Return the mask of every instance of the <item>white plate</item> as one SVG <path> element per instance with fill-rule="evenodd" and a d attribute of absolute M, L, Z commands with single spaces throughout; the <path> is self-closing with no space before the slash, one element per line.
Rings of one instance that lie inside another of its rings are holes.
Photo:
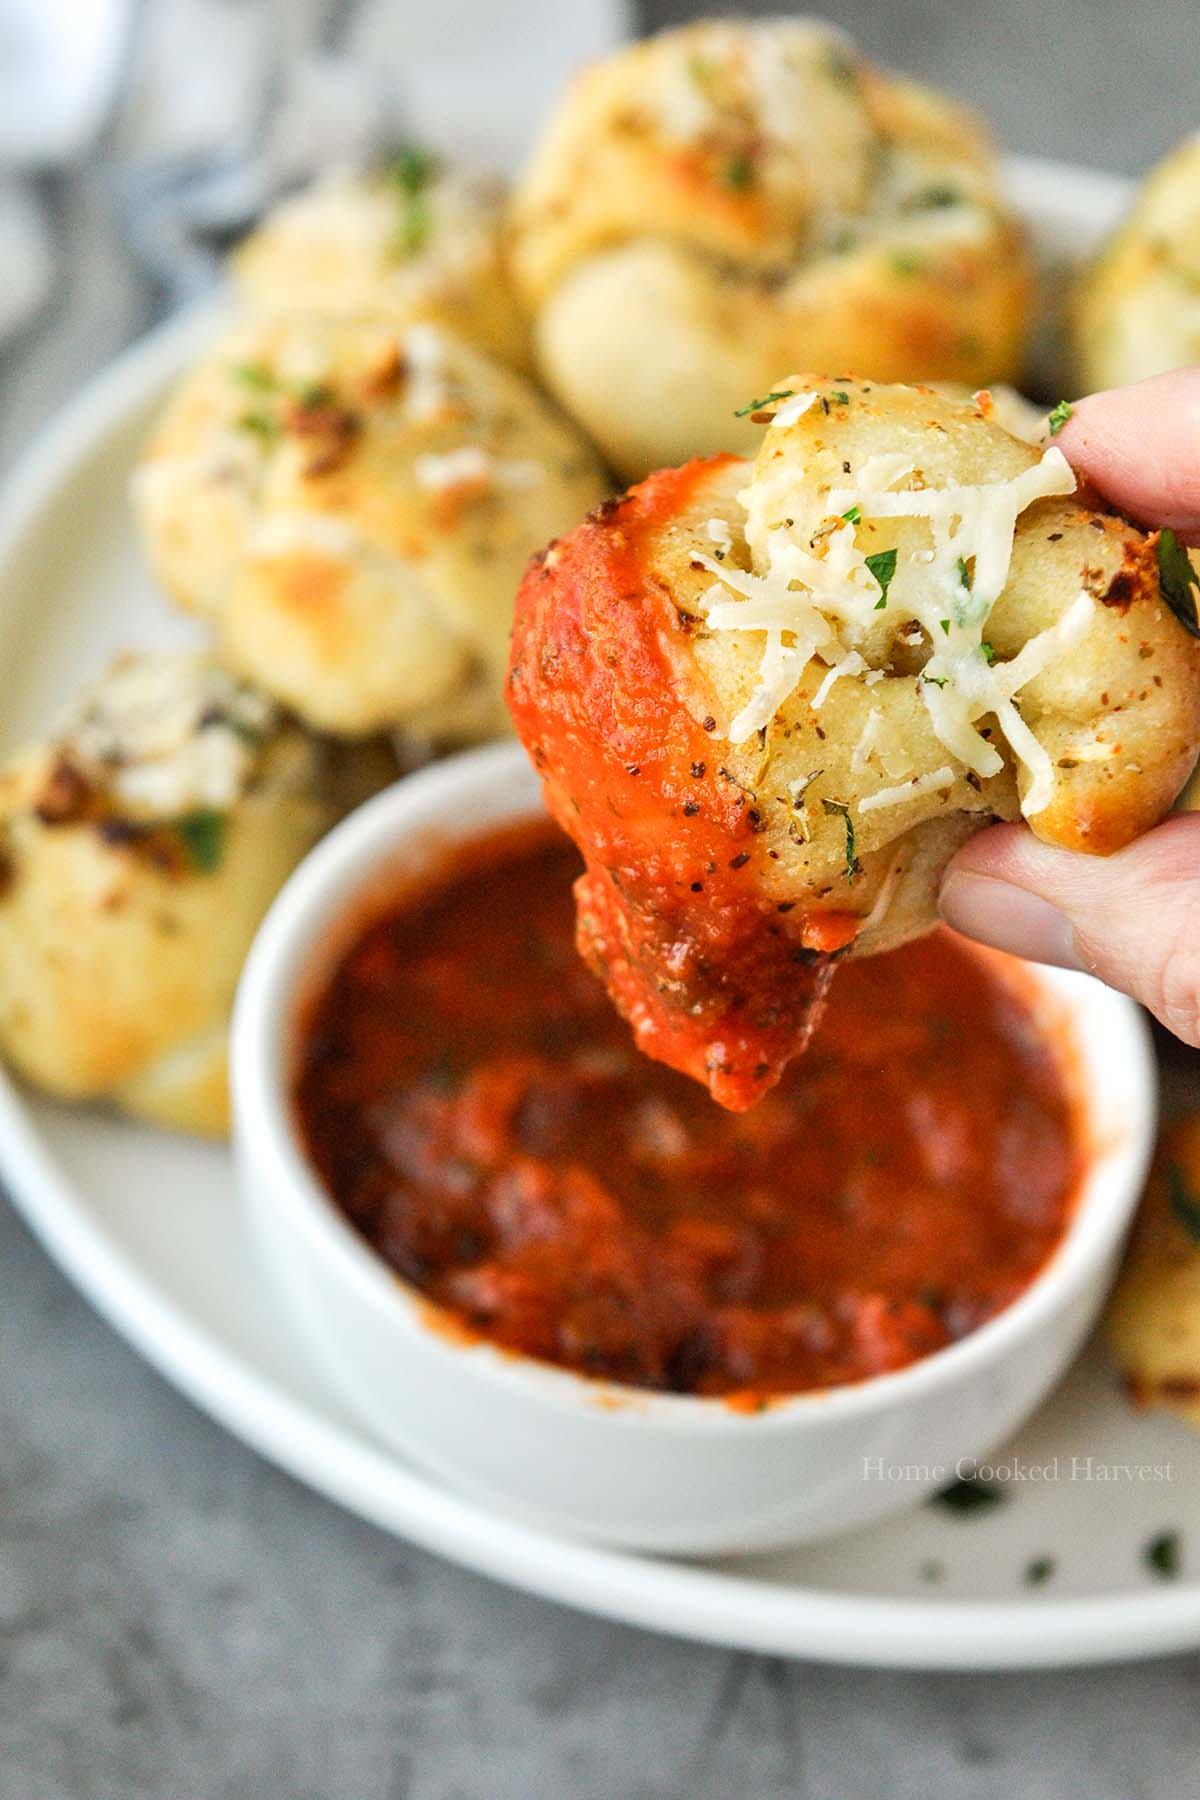
<path fill-rule="evenodd" d="M 368 1439 L 323 1384 L 257 1276 L 224 1153 L 94 1113 L 55 1107 L 0 1081 L 0 1162 L 16 1203 L 62 1268 L 115 1327 L 197 1404 L 294 1475 L 383 1527 L 478 1571 L 593 1612 L 712 1642 L 795 1656 L 899 1667 L 982 1668 L 1093 1662 L 1200 1645 L 1200 1569 L 1167 1584 L 1147 1569 L 1142 1552 L 1153 1536 L 1200 1520 L 1200 1440 L 1166 1420 L 1131 1413 L 1099 1348 L 1008 1450 L 1024 1467 L 1003 1504 L 967 1518 L 927 1505 L 890 1524 L 800 1552 L 692 1564 L 622 1555 L 555 1540 L 461 1500 Z M 10 483 L 0 514 L 0 630 L 3 634 L 3 734 L 9 742 L 37 729 L 68 688 L 115 648 L 189 634 L 154 595 L 138 563 L 123 494 L 134 451 L 165 387 L 214 327 L 212 312 L 173 323 L 133 350 L 81 395 L 34 448 Z M 1056 254 L 1083 249 L 1118 211 L 1126 190 L 1115 179 L 1026 160 L 1013 168 L 1013 190 Z M 1053 1556 L 1055 1573 L 1036 1589 L 1024 1582 L 1029 1563 Z M 1079 1479 L 1073 1456 L 1115 1472 L 1107 1479 Z M 1169 1477 L 1127 1480 L 1118 1471 L 1131 1466 L 1170 1469 Z M 1057 1456 L 1058 1480 L 1036 1473 Z"/>

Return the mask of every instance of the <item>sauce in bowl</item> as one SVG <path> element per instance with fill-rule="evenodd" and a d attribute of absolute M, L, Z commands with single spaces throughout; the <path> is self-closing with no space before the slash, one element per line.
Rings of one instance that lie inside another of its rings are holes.
<path fill-rule="evenodd" d="M 940 933 L 893 953 L 842 965 L 808 1052 L 750 1112 L 726 1113 L 693 1081 L 643 1057 L 575 948 L 571 887 L 580 859 L 554 827 L 542 823 L 499 831 L 452 854 L 423 885 L 368 915 L 303 1019 L 294 1100 L 306 1150 L 335 1203 L 393 1269 L 470 1332 L 509 1349 L 615 1383 L 751 1402 L 847 1383 L 903 1367 L 974 1330 L 1022 1293 L 1061 1242 L 1084 1171 L 1083 1137 L 1065 1049 L 1037 1020 L 1020 974 Z"/>

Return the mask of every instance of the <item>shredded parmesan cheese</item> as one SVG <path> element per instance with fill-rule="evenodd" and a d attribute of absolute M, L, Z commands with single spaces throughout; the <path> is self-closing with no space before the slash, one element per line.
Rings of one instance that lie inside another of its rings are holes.
<path fill-rule="evenodd" d="M 877 708 L 872 708 L 864 724 L 851 758 L 851 769 L 858 774 L 866 768 L 873 753 L 879 745 L 884 722 L 882 712 Z"/>
<path fill-rule="evenodd" d="M 444 454 L 422 454 L 415 459 L 413 470 L 417 485 L 429 491 L 438 492 L 461 486 L 485 486 L 491 484 L 495 471 L 493 459 L 478 446 L 468 445 Z"/>
<path fill-rule="evenodd" d="M 842 677 L 857 674 L 867 666 L 858 651 L 850 651 L 828 670 L 813 696 L 811 704 L 814 711 L 820 708 L 835 682 Z"/>
<path fill-rule="evenodd" d="M 412 419 L 425 421 L 438 417 L 446 406 L 449 396 L 443 342 L 438 332 L 428 324 L 418 323 L 408 329 L 403 342 L 404 361 L 407 374 L 405 393 L 405 409 Z"/>
<path fill-rule="evenodd" d="M 1093 601 L 1082 592 L 1053 627 L 1029 641 L 1009 663 L 997 663 L 983 633 L 1008 579 L 1017 519 L 1033 501 L 1074 492 L 1075 476 L 1059 450 L 1051 445 L 1036 463 L 1010 479 L 976 485 L 924 486 L 910 459 L 899 452 L 873 455 L 864 462 L 853 485 L 834 486 L 822 500 L 831 523 L 807 540 L 794 521 L 795 468 L 754 479 L 739 497 L 747 513 L 746 536 L 756 567 L 750 572 L 698 558 L 718 580 L 699 602 L 711 630 L 761 633 L 764 639 L 755 690 L 730 724 L 730 740 L 739 744 L 764 727 L 794 691 L 814 656 L 828 666 L 810 704 L 819 708 L 836 679 L 868 670 L 860 650 L 889 602 L 889 585 L 908 568 L 919 569 L 919 579 L 904 583 L 903 610 L 933 647 L 917 684 L 935 736 L 958 764 L 986 779 L 1004 767 L 1002 755 L 976 728 L 976 720 L 991 715 L 1028 777 L 1022 810 L 1029 816 L 1045 808 L 1054 788 L 1050 759 L 1013 703 L 1018 692 L 1081 639 L 1093 615 Z M 879 573 L 879 551 L 870 565 L 857 544 L 857 521 L 921 520 L 927 527 L 926 543 L 901 550 L 892 572 Z M 954 770 L 938 769 L 899 790 L 883 790 L 898 800 L 953 782 Z M 876 795 L 862 804 L 868 809 L 895 802 Z"/>
<path fill-rule="evenodd" d="M 308 555 L 331 562 L 348 562 L 363 552 L 364 540 L 362 532 L 347 520 L 336 514 L 291 509 L 269 514 L 254 529 L 247 546 L 248 556 L 265 559 L 295 554 Z"/>
<path fill-rule="evenodd" d="M 276 729 L 279 714 L 272 701 L 209 662 L 204 655 L 184 652 L 122 659 L 102 678 L 88 687 L 61 721 L 55 741 L 67 748 L 123 803 L 158 819 L 176 818 L 197 807 L 226 810 L 238 800 L 256 763 L 262 741 Z"/>
<path fill-rule="evenodd" d="M 544 469 L 533 460 L 501 460 L 476 445 L 467 445 L 443 454 L 428 453 L 417 456 L 413 466 L 414 479 L 419 487 L 435 493 L 462 487 L 473 488 L 500 487 L 513 489 L 531 487 L 544 477 Z"/>
<path fill-rule="evenodd" d="M 772 427 L 786 427 L 794 423 L 816 403 L 818 396 L 815 391 L 807 391 L 793 396 L 784 401 L 776 410 L 771 421 Z"/>
<path fill-rule="evenodd" d="M 860 813 L 900 804 L 905 801 L 920 798 L 928 793 L 951 787 L 955 779 L 955 773 L 949 765 L 943 765 L 935 770 L 919 775 L 904 783 L 879 790 L 857 802 Z"/>

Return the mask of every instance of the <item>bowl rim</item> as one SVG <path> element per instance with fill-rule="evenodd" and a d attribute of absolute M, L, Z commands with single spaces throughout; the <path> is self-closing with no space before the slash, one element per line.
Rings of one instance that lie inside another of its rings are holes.
<path fill-rule="evenodd" d="M 1086 1069 L 1089 1034 L 1079 1027 L 1082 997 L 1103 995 L 1105 1056 L 1124 1058 L 1131 1073 L 1128 1117 L 1117 1139 L 1110 1119 L 1086 1118 L 1098 1142 L 1066 1231 L 1046 1263 L 1011 1304 L 968 1335 L 903 1367 L 842 1385 L 771 1397 L 760 1410 L 738 1410 L 725 1397 L 666 1393 L 587 1375 L 437 1324 L 442 1308 L 400 1276 L 356 1230 L 320 1181 L 301 1143 L 287 1087 L 291 1034 L 313 977 L 307 960 L 373 887 L 385 893 L 384 874 L 400 865 L 406 846 L 427 858 L 431 847 L 459 844 L 494 827 L 540 816 L 535 772 L 520 744 L 508 739 L 457 753 L 402 778 L 344 819 L 297 867 L 266 915 L 244 967 L 233 1012 L 230 1065 L 238 1167 L 253 1163 L 257 1193 L 268 1192 L 272 1211 L 336 1268 L 366 1306 L 388 1312 L 395 1327 L 416 1334 L 487 1382 L 534 1391 L 543 1401 L 624 1421 L 683 1430 L 777 1430 L 872 1413 L 928 1395 L 1005 1356 L 1071 1299 L 1124 1236 L 1140 1195 L 1154 1145 L 1158 1084 L 1150 1030 L 1138 1005 L 1086 975 L 1027 963 L 1038 987 L 1069 1014 Z M 487 811 L 469 810 L 487 794 Z"/>

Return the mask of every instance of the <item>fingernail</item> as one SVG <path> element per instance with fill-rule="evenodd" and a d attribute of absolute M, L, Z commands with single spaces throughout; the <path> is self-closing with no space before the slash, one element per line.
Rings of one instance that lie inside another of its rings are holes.
<path fill-rule="evenodd" d="M 957 931 L 987 945 L 1035 961 L 1070 969 L 1080 969 L 1084 966 L 1076 940 L 1074 928 L 1067 915 L 1041 897 L 1011 883 L 967 872 L 953 872 L 942 886 L 939 902 L 942 919 Z"/>

